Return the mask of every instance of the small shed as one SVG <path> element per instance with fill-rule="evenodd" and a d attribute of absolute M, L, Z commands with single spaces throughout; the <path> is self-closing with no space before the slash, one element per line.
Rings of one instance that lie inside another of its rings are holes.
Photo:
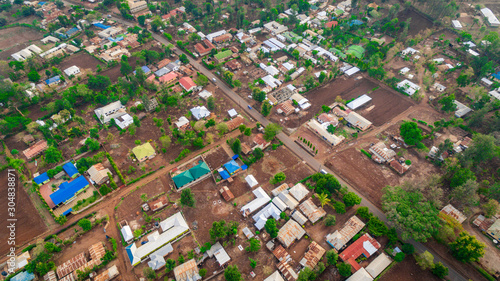
<path fill-rule="evenodd" d="M 259 184 L 258 183 L 254 176 L 253 175 L 249 175 L 245 177 L 246 182 L 249 184 L 250 188 L 252 188 Z"/>

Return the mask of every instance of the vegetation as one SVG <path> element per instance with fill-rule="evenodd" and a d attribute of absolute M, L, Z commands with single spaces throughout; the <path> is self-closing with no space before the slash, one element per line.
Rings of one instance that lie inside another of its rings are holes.
<path fill-rule="evenodd" d="M 182 205 L 188 206 L 190 207 L 194 207 L 196 202 L 194 196 L 194 194 L 192 193 L 190 188 L 185 188 L 187 189 L 183 189 L 181 193 L 181 198 L 180 200 Z"/>
<path fill-rule="evenodd" d="M 267 220 L 265 225 L 265 229 L 271 237 L 272 238 L 276 238 L 278 234 L 279 230 L 277 226 L 277 223 L 275 219 L 273 218 L 271 218 Z"/>

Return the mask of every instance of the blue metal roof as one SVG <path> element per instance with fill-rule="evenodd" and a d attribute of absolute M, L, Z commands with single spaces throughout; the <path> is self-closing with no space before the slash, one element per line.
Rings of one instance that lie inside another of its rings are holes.
<path fill-rule="evenodd" d="M 151 72 L 151 70 L 146 66 L 142 66 L 141 68 L 145 75 L 146 74 L 147 74 Z M 134 69 L 133 74 L 136 74 L 136 72 Z"/>
<path fill-rule="evenodd" d="M 38 2 L 39 5 L 42 6 L 47 3 L 45 2 Z"/>
<path fill-rule="evenodd" d="M 354 25 L 362 25 L 363 23 L 362 21 L 355 19 L 357 20 L 352 20 L 349 25 L 351 26 Z"/>
<path fill-rule="evenodd" d="M 47 172 L 44 173 L 34 178 L 34 181 L 39 185 L 50 179 L 47 173 Z"/>
<path fill-rule="evenodd" d="M 230 176 L 228 172 L 224 170 L 222 171 L 219 172 L 219 173 L 224 180 L 228 179 L 229 177 L 230 179 Z"/>
<path fill-rule="evenodd" d="M 500 71 L 494 74 L 491 75 L 497 79 L 500 79 Z"/>
<path fill-rule="evenodd" d="M 244 170 L 248 169 L 248 166 L 247 165 L 243 165 L 241 166 L 242 170 Z"/>
<path fill-rule="evenodd" d="M 63 165 L 63 167 L 64 171 L 71 177 L 72 177 L 76 174 L 78 174 L 78 171 L 74 164 L 71 162 L 69 162 Z"/>
<path fill-rule="evenodd" d="M 59 204 L 64 202 L 71 198 L 79 191 L 89 185 L 89 182 L 85 179 L 84 175 L 79 177 L 70 182 L 65 182 L 60 185 L 58 190 L 51 194 L 50 197 L 55 205 L 59 205 Z"/>
<path fill-rule="evenodd" d="M 131 263 L 131 265 L 134 259 L 134 257 L 130 248 L 136 244 L 133 243 L 131 244 L 130 245 L 126 247 L 126 251 L 129 259 Z"/>
<path fill-rule="evenodd" d="M 56 76 L 55 76 L 46 80 L 45 81 L 47 85 L 49 85 L 56 82 L 60 81 L 60 76 L 58 75 Z"/>
<path fill-rule="evenodd" d="M 26 272 L 28 271 L 24 271 L 20 273 L 11 278 L 10 280 L 15 281 L 30 281 L 34 279 L 35 279 L 35 275 L 32 273 Z"/>
<path fill-rule="evenodd" d="M 230 173 L 228 174 L 232 174 L 237 171 L 241 167 L 233 160 L 232 160 L 225 164 L 224 165 L 225 169 Z"/>
<path fill-rule="evenodd" d="M 106 38 L 112 42 L 118 42 L 123 40 L 125 38 L 122 36 L 120 36 L 115 39 L 114 39 L 111 37 Z"/>
<path fill-rule="evenodd" d="M 98 22 L 99 23 L 96 23 L 92 24 L 96 27 L 103 29 L 107 29 L 111 27 L 109 26 L 108 26 Z"/>
<path fill-rule="evenodd" d="M 240 156 L 237 154 L 231 157 L 233 158 L 231 159 L 235 160 Z"/>
<path fill-rule="evenodd" d="M 72 208 L 69 209 L 62 213 L 64 214 L 61 215 L 65 215 L 64 216 L 72 212 Z"/>
<path fill-rule="evenodd" d="M 70 29 L 65 32 L 68 36 L 70 36 L 75 33 L 79 30 L 77 27 L 74 27 Z"/>

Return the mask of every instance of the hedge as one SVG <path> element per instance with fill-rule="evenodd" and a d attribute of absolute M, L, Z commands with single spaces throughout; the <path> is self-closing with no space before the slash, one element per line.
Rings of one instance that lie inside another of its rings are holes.
<path fill-rule="evenodd" d="M 367 156 L 367 157 L 371 159 L 372 157 L 372 155 L 363 149 L 361 149 L 361 152 Z"/>
<path fill-rule="evenodd" d="M 110 162 L 113 168 L 120 179 L 125 186 L 127 184 L 123 176 L 117 166 L 110 154 L 107 152 L 106 151 L 106 156 Z"/>
<path fill-rule="evenodd" d="M 491 281 L 496 281 L 497 279 L 492 276 L 485 270 L 479 266 L 473 263 L 472 265 L 476 268 L 477 271 L 487 279 Z"/>

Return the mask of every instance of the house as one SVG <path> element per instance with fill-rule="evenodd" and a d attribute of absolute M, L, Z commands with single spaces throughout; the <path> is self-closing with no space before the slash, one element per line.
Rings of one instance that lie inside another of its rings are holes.
<path fill-rule="evenodd" d="M 277 270 L 265 279 L 263 280 L 266 281 L 285 281 L 278 270 Z"/>
<path fill-rule="evenodd" d="M 247 182 L 250 187 L 251 188 L 252 188 L 257 185 L 258 185 L 258 183 L 254 176 L 253 175 L 249 175 L 245 177 L 245 181 Z"/>
<path fill-rule="evenodd" d="M 57 281 L 57 278 L 55 273 L 54 270 L 49 271 L 48 273 L 43 276 L 43 280 L 46 281 Z"/>
<path fill-rule="evenodd" d="M 240 125 L 244 124 L 245 120 L 241 115 L 237 115 L 236 118 L 234 118 L 226 122 L 226 124 L 228 127 L 228 131 L 232 131 L 239 127 Z"/>
<path fill-rule="evenodd" d="M 212 93 L 205 89 L 198 94 L 200 98 L 201 98 L 206 101 L 207 101 L 209 97 L 212 97 Z"/>
<path fill-rule="evenodd" d="M 291 219 L 292 218 L 296 221 L 301 225 L 303 226 L 307 223 L 308 219 L 299 211 L 298 210 L 294 210 L 291 215 Z"/>
<path fill-rule="evenodd" d="M 378 163 L 382 163 L 389 162 L 396 156 L 396 152 L 394 150 L 387 148 L 384 142 L 379 142 L 371 147 L 370 147 L 369 151 L 373 153 L 372 156 L 372 160 L 373 160 Z"/>
<path fill-rule="evenodd" d="M 326 250 L 319 245 L 319 244 L 314 241 L 308 246 L 306 253 L 299 263 L 304 267 L 309 267 L 310 269 L 314 269 L 318 263 L 322 258 L 326 251 Z"/>
<path fill-rule="evenodd" d="M 42 185 L 49 182 L 50 180 L 49 176 L 48 176 L 47 172 L 45 172 L 35 177 L 34 178 L 33 180 L 36 184 L 41 185 Z"/>
<path fill-rule="evenodd" d="M 36 277 L 34 273 L 31 273 L 27 271 L 23 271 L 10 278 L 10 280 L 15 281 L 28 281 L 35 280 Z"/>
<path fill-rule="evenodd" d="M 375 278 L 383 272 L 392 262 L 392 260 L 383 252 L 376 258 L 365 268 L 372 278 Z"/>
<path fill-rule="evenodd" d="M 298 279 L 298 275 L 297 274 L 289 263 L 285 260 L 284 260 L 277 264 L 278 271 L 279 270 L 285 279 L 287 281 L 295 281 Z"/>
<path fill-rule="evenodd" d="M 118 269 L 116 265 L 113 265 L 113 266 L 107 269 L 100 274 L 94 277 L 94 281 L 107 281 L 111 280 L 119 275 L 119 273 Z"/>
<path fill-rule="evenodd" d="M 353 126 L 363 131 L 367 130 L 372 124 L 372 123 L 357 113 L 355 112 L 350 112 L 345 119 L 345 120 Z"/>
<path fill-rule="evenodd" d="M 352 110 L 355 110 L 364 105 L 372 100 L 372 98 L 365 94 L 348 103 L 346 106 Z"/>
<path fill-rule="evenodd" d="M 148 8 L 148 4 L 146 1 L 140 0 L 128 0 L 128 2 L 129 8 L 131 13 L 134 14 L 138 12 L 142 11 Z"/>
<path fill-rule="evenodd" d="M 183 14 L 186 12 L 182 9 L 180 8 L 183 8 L 184 7 L 178 8 L 172 10 L 168 13 L 162 16 L 162 19 L 165 20 L 169 20 L 171 17 Z"/>
<path fill-rule="evenodd" d="M 210 258 L 215 257 L 216 260 L 220 267 L 224 267 L 230 260 L 229 256 L 223 247 L 218 241 L 215 245 L 211 245 L 213 246 L 206 252 Z"/>
<path fill-rule="evenodd" d="M 321 124 L 317 121 L 315 119 L 311 119 L 307 124 L 309 129 L 315 133 L 323 139 L 324 141 L 333 146 L 335 146 L 341 143 L 345 138 L 344 136 L 337 136 L 328 132 L 326 124 Z"/>
<path fill-rule="evenodd" d="M 196 87 L 196 83 L 189 77 L 184 77 L 179 80 L 180 85 L 184 88 L 184 90 L 188 92 L 194 90 Z"/>
<path fill-rule="evenodd" d="M 276 188 L 271 191 L 272 195 L 274 196 L 278 196 L 280 193 L 285 192 L 289 189 L 289 187 L 287 183 L 284 183 L 282 184 Z"/>
<path fill-rule="evenodd" d="M 407 171 L 409 170 L 410 166 L 406 165 L 403 161 L 401 164 L 398 160 L 394 159 L 388 163 L 390 167 L 401 175 L 402 175 Z"/>
<path fill-rule="evenodd" d="M 452 23 L 452 27 L 455 29 L 458 29 L 459 30 L 463 28 L 462 24 L 457 20 L 452 20 L 451 23 Z"/>
<path fill-rule="evenodd" d="M 305 185 L 301 183 L 298 183 L 288 190 L 288 191 L 298 202 L 302 201 L 309 193 L 309 191 L 305 186 Z"/>
<path fill-rule="evenodd" d="M 326 237 L 327 243 L 338 251 L 344 247 L 365 225 L 358 217 L 354 216 L 348 220 L 340 230 L 337 230 L 333 233 L 327 235 Z"/>
<path fill-rule="evenodd" d="M 225 169 L 229 174 L 229 175 L 233 175 L 242 169 L 239 165 L 235 160 L 232 160 L 224 164 L 223 165 L 223 166 Z"/>
<path fill-rule="evenodd" d="M 396 86 L 405 93 L 411 96 L 417 92 L 421 89 L 418 85 L 406 79 L 397 84 Z"/>
<path fill-rule="evenodd" d="M 219 30 L 221 31 L 214 32 L 207 35 L 206 38 L 208 40 L 212 43 L 214 38 L 222 35 L 227 33 L 227 31 L 225 30 Z"/>
<path fill-rule="evenodd" d="M 120 101 L 116 101 L 116 102 L 111 103 L 103 107 L 95 109 L 94 111 L 99 120 L 104 124 L 109 122 L 112 119 L 116 119 L 126 114 L 127 114 L 125 106 L 124 107 Z"/>
<path fill-rule="evenodd" d="M 351 275 L 346 281 L 372 281 L 374 280 L 368 272 L 367 272 L 365 268 L 360 268 L 360 269 Z"/>
<path fill-rule="evenodd" d="M 61 204 L 66 204 L 74 200 L 76 196 L 85 190 L 90 184 L 84 176 L 80 176 L 70 182 L 64 182 L 60 185 L 56 191 L 49 195 L 50 198 L 55 207 Z"/>
<path fill-rule="evenodd" d="M 262 150 L 263 150 L 268 147 L 271 143 L 270 141 L 266 141 L 264 138 L 264 135 L 261 133 L 257 134 L 256 134 L 253 139 L 254 147 L 252 147 L 252 150 L 256 150 L 254 149 L 259 148 Z"/>
<path fill-rule="evenodd" d="M 228 115 L 232 118 L 236 117 L 238 115 L 237 111 L 233 108 L 234 109 L 230 109 L 228 112 Z"/>
<path fill-rule="evenodd" d="M 184 116 L 181 116 L 177 122 L 175 124 L 178 129 L 186 129 L 189 124 L 189 120 Z"/>
<path fill-rule="evenodd" d="M 127 255 L 132 266 L 136 266 L 151 255 L 165 255 L 170 251 L 174 251 L 170 243 L 186 233 L 190 231 L 189 227 L 181 212 L 178 212 L 158 224 L 162 232 L 160 235 L 158 229 L 147 236 L 147 243 L 143 244 L 138 247 L 133 243 L 126 247 Z"/>
<path fill-rule="evenodd" d="M 482 8 L 480 11 L 485 18 L 486 18 L 489 25 L 493 27 L 497 27 L 500 26 L 500 22 L 499 20 L 489 8 Z"/>
<path fill-rule="evenodd" d="M 220 44 L 231 40 L 233 36 L 229 33 L 226 33 L 219 36 L 213 38 L 212 41 L 213 43 Z"/>
<path fill-rule="evenodd" d="M 282 245 L 278 245 L 274 250 L 272 250 L 273 255 L 280 261 L 288 261 L 292 260 L 291 256 Z"/>
<path fill-rule="evenodd" d="M 401 52 L 402 55 L 405 56 L 409 54 L 413 55 L 417 53 L 419 53 L 419 51 L 414 49 L 415 48 L 408 47 L 402 51 Z"/>
<path fill-rule="evenodd" d="M 41 140 L 31 146 L 27 149 L 23 151 L 24 156 L 29 160 L 34 158 L 44 152 L 48 148 L 46 140 Z"/>
<path fill-rule="evenodd" d="M 223 197 L 226 201 L 230 201 L 235 198 L 233 194 L 227 186 L 223 186 L 219 191 Z"/>
<path fill-rule="evenodd" d="M 326 211 L 324 211 L 324 209 L 320 207 L 318 207 L 313 203 L 312 198 L 309 198 L 309 199 L 305 201 L 301 204 L 300 203 L 299 208 L 301 211 L 313 224 L 326 215 Z"/>
<path fill-rule="evenodd" d="M 147 203 L 149 207 L 152 212 L 155 212 L 167 206 L 168 204 L 168 200 L 166 196 L 164 195 L 159 197 L 154 200 Z"/>
<path fill-rule="evenodd" d="M 276 35 L 280 34 L 288 30 L 288 27 L 280 24 L 275 21 L 271 21 L 271 22 L 264 24 L 264 27 L 268 32 L 273 34 Z"/>
<path fill-rule="evenodd" d="M 217 63 L 221 63 L 225 61 L 234 54 L 233 53 L 231 50 L 226 50 L 221 52 L 220 52 L 214 55 L 214 57 Z"/>
<path fill-rule="evenodd" d="M 139 162 L 143 162 L 147 160 L 152 159 L 156 156 L 156 153 L 152 145 L 148 142 L 145 143 L 137 146 L 132 149 L 132 151 Z"/>
<path fill-rule="evenodd" d="M 330 28 L 334 27 L 338 25 L 338 22 L 336 21 L 332 21 L 325 23 L 325 28 Z"/>
<path fill-rule="evenodd" d="M 174 182 L 176 186 L 178 191 L 183 189 L 184 188 L 185 188 L 191 183 L 204 178 L 208 175 L 210 174 L 210 169 L 208 166 L 204 161 L 200 160 L 198 165 L 195 166 L 190 169 L 180 173 L 172 177 L 172 179 Z"/>
<path fill-rule="evenodd" d="M 33 136 L 29 134 L 28 134 L 23 137 L 23 141 L 26 145 L 30 146 L 33 145 L 35 140 Z"/>
<path fill-rule="evenodd" d="M 248 240 L 249 239 L 251 238 L 254 237 L 254 235 L 251 230 L 247 227 L 246 227 L 242 229 L 242 231 Z"/>
<path fill-rule="evenodd" d="M 80 68 L 74 65 L 64 70 L 64 72 L 68 77 L 71 76 L 75 76 L 80 73 Z"/>
<path fill-rule="evenodd" d="M 285 191 L 278 194 L 277 196 L 288 208 L 292 210 L 296 208 L 299 204 L 299 202 L 294 199 L 289 193 Z"/>
<path fill-rule="evenodd" d="M 56 272 L 59 279 L 61 279 L 67 275 L 73 272 L 82 266 L 87 262 L 87 260 L 84 253 L 82 252 L 69 260 L 58 266 L 57 267 Z"/>
<path fill-rule="evenodd" d="M 473 111 L 472 109 L 458 101 L 454 100 L 454 102 L 456 106 L 455 117 L 460 118 L 461 118 L 466 115 L 472 111 Z"/>
<path fill-rule="evenodd" d="M 210 111 L 204 106 L 199 106 L 195 107 L 190 110 L 192 114 L 193 117 L 197 120 L 199 120 L 210 116 Z"/>
<path fill-rule="evenodd" d="M 440 213 L 443 214 L 447 215 L 455 219 L 461 224 L 465 221 L 467 217 L 461 212 L 455 208 L 455 207 L 450 204 L 447 205 L 441 209 Z"/>
<path fill-rule="evenodd" d="M 335 127 L 337 126 L 339 122 L 337 117 L 331 114 L 323 113 L 317 117 L 318 122 L 321 124 L 326 124 L 331 125 Z"/>
<path fill-rule="evenodd" d="M 358 271 L 361 267 L 356 260 L 358 257 L 363 256 L 368 258 L 376 252 L 381 246 L 379 242 L 373 238 L 370 234 L 366 233 L 339 254 L 339 258 L 343 261 L 349 263 L 352 267 L 352 271 L 354 272 Z"/>
<path fill-rule="evenodd" d="M 306 233 L 304 229 L 295 221 L 291 219 L 287 221 L 287 223 L 279 230 L 277 238 L 286 249 L 296 241 L 300 240 Z"/>
<path fill-rule="evenodd" d="M 61 80 L 59 75 L 57 75 L 55 76 L 50 78 L 46 80 L 45 81 L 45 82 L 48 86 L 56 84 L 59 84 Z"/>
<path fill-rule="evenodd" d="M 242 68 L 242 66 L 236 59 L 232 59 L 234 60 L 231 60 L 225 63 L 225 66 L 232 71 L 234 71 L 238 70 Z"/>
<path fill-rule="evenodd" d="M 69 177 L 74 179 L 75 178 L 80 175 L 77 169 L 73 163 L 71 162 L 69 162 L 63 165 L 63 170 L 67 173 Z"/>
<path fill-rule="evenodd" d="M 171 85 L 172 83 L 176 82 L 179 75 L 176 72 L 172 71 L 167 74 L 160 77 L 159 79 L 160 83 L 167 85 Z"/>
<path fill-rule="evenodd" d="M 492 237 L 497 240 L 500 240 L 500 219 L 497 219 L 487 230 L 486 232 Z"/>
<path fill-rule="evenodd" d="M 134 236 L 129 225 L 125 225 L 125 226 L 121 228 L 121 234 L 124 240 L 127 244 L 133 241 L 134 240 Z"/>
<path fill-rule="evenodd" d="M 293 104 L 292 100 L 289 100 L 285 101 L 276 106 L 276 109 L 278 114 L 282 114 L 286 116 L 290 115 L 291 113 L 295 112 L 295 108 L 293 105 Z"/>
<path fill-rule="evenodd" d="M 255 227 L 260 231 L 264 227 L 266 223 L 268 218 L 272 217 L 276 220 L 280 220 L 280 215 L 283 210 L 282 210 L 274 204 L 274 198 L 273 201 L 260 210 L 258 213 L 253 216 L 253 220 L 255 221 Z"/>
<path fill-rule="evenodd" d="M 240 211 L 244 217 L 246 217 L 265 205 L 266 204 L 271 201 L 271 199 L 267 194 L 262 188 L 263 187 L 259 187 L 252 191 L 252 192 L 256 197 L 255 199 L 243 206 L 240 210 Z"/>
<path fill-rule="evenodd" d="M 195 260 L 196 259 L 192 259 L 174 268 L 174 272 L 175 280 L 178 281 L 194 281 L 201 280 L 202 278 L 199 274 L 199 269 Z"/>

